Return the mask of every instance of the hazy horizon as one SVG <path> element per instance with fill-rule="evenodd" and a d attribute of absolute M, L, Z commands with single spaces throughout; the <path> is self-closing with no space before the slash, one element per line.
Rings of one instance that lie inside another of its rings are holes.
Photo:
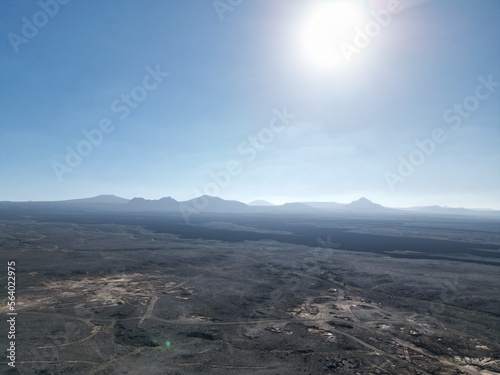
<path fill-rule="evenodd" d="M 271 204 L 273 206 L 277 206 L 289 203 L 337 203 L 341 205 L 346 205 L 360 200 L 365 199 L 375 204 L 379 204 L 384 207 L 398 209 L 439 206 L 443 208 L 463 208 L 473 210 L 497 210 L 490 207 L 454 206 L 449 206 L 437 204 L 420 205 L 400 206 L 388 205 L 372 199 L 369 197 L 361 196 L 359 197 L 348 201 L 328 200 L 330 201 L 309 200 L 271 201 L 259 198 L 242 201 L 236 199 L 233 201 L 237 201 L 249 205 L 256 202 L 263 202 Z M 39 201 L 30 200 L 26 201 L 6 201 L 16 203 L 41 202 L 57 202 L 69 200 L 75 200 L 102 197 L 115 197 L 129 201 L 133 199 L 142 199 L 156 201 L 166 197 L 171 198 L 178 202 L 184 202 L 203 197 L 202 196 L 198 196 L 183 200 L 167 195 L 159 197 L 145 197 L 137 195 L 132 197 L 125 197 L 114 194 L 101 194 L 96 196 L 84 196 L 62 199 Z M 230 201 L 232 199 L 226 199 L 216 196 L 210 196 L 215 198 L 219 198 Z"/>
<path fill-rule="evenodd" d="M 319 1 L 281 0 L 232 2 L 190 1 L 146 2 L 130 1 L 86 2 L 46 0 L 39 2 L 1 2 L 3 46 L 0 62 L 3 71 L 0 115 L 0 201 L 47 201 L 84 198 L 105 194 L 153 199 L 170 196 L 181 202 L 204 194 L 245 202 L 262 199 L 279 205 L 288 202 L 350 202 L 363 197 L 388 207 L 441 206 L 500 210 L 500 28 L 500 2 L 492 0 L 470 1 Z"/>

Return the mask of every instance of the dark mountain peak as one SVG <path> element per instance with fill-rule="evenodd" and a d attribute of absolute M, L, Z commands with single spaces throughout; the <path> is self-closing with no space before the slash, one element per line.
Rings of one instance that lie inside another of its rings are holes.
<path fill-rule="evenodd" d="M 362 210 L 366 211 L 387 209 L 386 208 L 379 204 L 375 203 L 364 197 L 361 197 L 361 198 L 346 205 L 345 207 L 349 209 Z"/>
<path fill-rule="evenodd" d="M 213 201 L 217 201 L 222 202 L 220 201 L 225 201 L 225 200 L 221 198 L 216 196 L 207 195 L 203 195 L 194 199 L 207 199 Z"/>
<path fill-rule="evenodd" d="M 371 204 L 375 204 L 372 201 L 364 197 L 362 197 L 357 200 L 350 203 L 354 203 Z"/>
<path fill-rule="evenodd" d="M 135 197 L 127 203 L 128 206 L 135 209 L 146 210 L 175 210 L 178 206 L 178 202 L 174 199 L 170 197 L 164 197 L 158 200 L 151 200 L 145 199 L 141 197 Z"/>
<path fill-rule="evenodd" d="M 141 197 L 135 197 L 128 202 L 128 203 L 133 202 L 143 202 L 147 200 Z"/>
<path fill-rule="evenodd" d="M 128 201 L 126 205 L 129 207 L 134 208 L 143 208 L 152 205 L 153 201 L 149 200 L 144 199 L 146 198 L 138 197 L 134 197 L 134 198 Z"/>
<path fill-rule="evenodd" d="M 159 199 L 159 202 L 177 202 L 176 200 L 169 196 L 165 197 L 163 197 Z"/>
<path fill-rule="evenodd" d="M 100 194 L 102 195 L 95 196 L 94 199 L 100 199 L 107 200 L 105 199 L 112 200 L 123 200 L 124 198 L 117 197 L 116 195 L 110 194 Z"/>
<path fill-rule="evenodd" d="M 246 204 L 235 200 L 226 200 L 219 197 L 207 195 L 203 195 L 187 201 L 181 202 L 184 205 L 191 205 L 199 209 L 201 209 L 197 207 L 204 207 L 200 210 L 210 212 L 245 212 L 248 207 Z"/>
<path fill-rule="evenodd" d="M 223 204 L 237 204 L 241 206 L 248 206 L 244 203 L 236 200 L 228 200 L 215 196 L 206 195 L 202 195 L 202 196 L 193 199 L 202 200 L 207 200 L 213 202 L 217 202 Z"/>
<path fill-rule="evenodd" d="M 370 200 L 364 197 L 362 197 L 357 200 L 350 203 L 348 204 L 351 205 L 379 205 L 375 203 L 374 203 Z"/>
<path fill-rule="evenodd" d="M 74 199 L 63 201 L 61 202 L 72 203 L 79 203 L 102 204 L 123 204 L 127 202 L 129 200 L 113 195 L 99 195 L 97 196 L 88 198 Z"/>

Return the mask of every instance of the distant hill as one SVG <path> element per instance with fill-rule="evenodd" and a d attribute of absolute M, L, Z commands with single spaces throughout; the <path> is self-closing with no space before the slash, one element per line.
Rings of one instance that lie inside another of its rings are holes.
<path fill-rule="evenodd" d="M 376 211 L 380 211 L 391 210 L 379 204 L 374 203 L 368 199 L 363 197 L 359 199 L 343 206 L 343 208 L 348 210 L 355 211 L 369 211 L 371 212 Z"/>
<path fill-rule="evenodd" d="M 347 204 L 332 202 L 292 202 L 277 206 L 265 201 L 259 200 L 247 204 L 233 200 L 227 200 L 217 197 L 204 195 L 187 201 L 179 202 L 169 196 L 156 200 L 149 200 L 137 197 L 130 200 L 112 195 L 100 195 L 96 197 L 58 201 L 0 202 L 0 209 L 20 209 L 27 213 L 31 210 L 40 210 L 49 211 L 55 209 L 61 209 L 82 210 L 95 212 L 99 211 L 134 212 L 140 211 L 147 212 L 186 212 L 197 213 L 202 212 L 225 213 L 281 214 L 338 215 L 410 215 L 469 215 L 493 218 L 500 218 L 500 211 L 488 210 L 477 210 L 436 206 L 413 207 L 407 208 L 389 208 L 373 202 L 364 197 Z"/>
<path fill-rule="evenodd" d="M 100 195 L 94 197 L 78 199 L 74 199 L 62 201 L 58 201 L 58 202 L 63 203 L 74 203 L 78 204 L 78 203 L 101 204 L 124 204 L 128 202 L 128 199 L 123 198 L 115 196 L 116 195 Z"/>
<path fill-rule="evenodd" d="M 304 203 L 311 207 L 319 209 L 337 209 L 342 207 L 346 205 L 344 204 L 343 204 L 335 202 L 301 202 Z"/>
<path fill-rule="evenodd" d="M 140 211 L 164 211 L 177 210 L 179 203 L 174 199 L 170 197 L 165 197 L 158 200 L 147 200 L 143 198 L 134 198 L 127 202 L 127 208 Z"/>
<path fill-rule="evenodd" d="M 180 202 L 181 205 L 191 207 L 201 211 L 208 212 L 217 212 L 224 213 L 222 212 L 233 213 L 243 213 L 248 212 L 249 206 L 241 202 L 233 200 L 225 200 L 218 197 L 205 195 L 186 201 Z"/>

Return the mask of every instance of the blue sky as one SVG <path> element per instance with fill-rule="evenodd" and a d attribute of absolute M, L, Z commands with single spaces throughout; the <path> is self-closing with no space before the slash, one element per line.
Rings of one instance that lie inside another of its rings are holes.
<path fill-rule="evenodd" d="M 262 198 L 278 204 L 288 201 L 350 201 L 364 196 L 388 206 L 437 205 L 500 208 L 500 83 L 500 2 L 493 0 L 402 1 L 384 26 L 373 15 L 389 13 L 390 1 L 354 1 L 357 20 L 338 26 L 350 17 L 338 1 L 233 0 L 105 1 L 0 1 L 2 45 L 0 59 L 0 200 L 57 200 L 105 194 L 156 199 L 168 195 L 180 201 L 214 191 L 223 198 L 249 201 Z M 102 121 L 109 124 L 92 145 L 82 132 L 98 129 Z M 368 44 L 356 43 L 357 30 L 371 32 Z M 278 119 L 274 131 L 269 125 L 279 112 L 289 116 L 285 123 Z M 79 159 L 70 166 L 66 161 L 68 153 L 77 153 Z M 430 138 L 426 154 L 415 142 Z M 441 129 L 441 136 L 431 139 L 434 130 Z M 124 98 L 134 90 L 137 100 Z M 358 49 L 347 57 L 344 48 Z"/>

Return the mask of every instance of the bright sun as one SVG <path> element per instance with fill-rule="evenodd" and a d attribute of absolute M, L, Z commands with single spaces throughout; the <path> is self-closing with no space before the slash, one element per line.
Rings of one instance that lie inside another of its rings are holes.
<path fill-rule="evenodd" d="M 350 41 L 354 34 L 356 27 L 360 26 L 362 19 L 360 9 L 350 1 L 329 1 L 320 3 L 312 12 L 308 17 L 303 27 L 300 31 L 300 36 L 301 48 L 306 58 L 314 65 L 319 68 L 334 68 L 346 62 L 340 48 L 341 43 Z"/>

